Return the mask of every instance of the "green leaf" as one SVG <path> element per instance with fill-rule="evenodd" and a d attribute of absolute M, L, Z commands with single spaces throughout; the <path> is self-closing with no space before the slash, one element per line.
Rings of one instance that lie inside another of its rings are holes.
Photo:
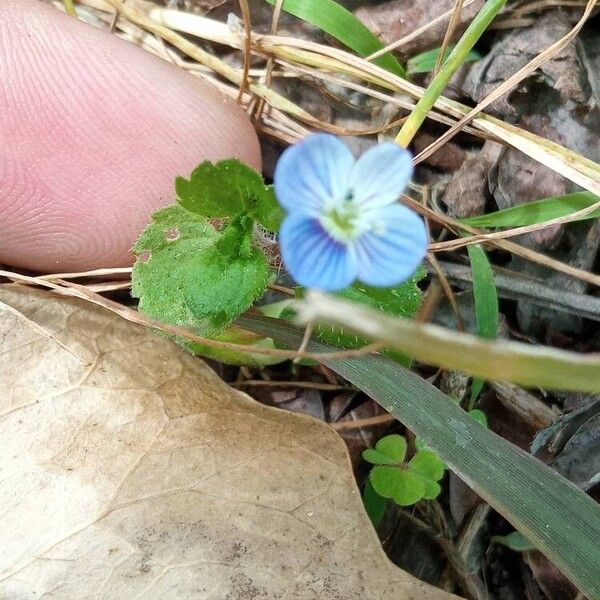
<path fill-rule="evenodd" d="M 184 291 L 185 301 L 192 314 L 205 324 L 205 330 L 210 336 L 221 331 L 237 317 L 248 309 L 266 290 L 270 274 L 270 268 L 264 253 L 252 245 L 252 220 L 247 217 L 240 217 L 231 223 L 213 245 L 202 252 L 194 262 L 195 272 L 188 277 Z"/>
<path fill-rule="evenodd" d="M 380 439 L 376 444 L 376 450 L 398 463 L 402 463 L 406 455 L 407 447 L 406 439 L 402 436 L 397 434 L 392 434 Z"/>
<path fill-rule="evenodd" d="M 442 490 L 440 485 L 437 482 L 427 478 L 422 478 L 424 485 L 423 500 L 433 500 L 437 498 L 440 494 Z"/>
<path fill-rule="evenodd" d="M 473 419 L 482 425 L 487 428 L 489 426 L 487 416 L 482 410 L 478 409 L 473 409 L 467 412 Z"/>
<path fill-rule="evenodd" d="M 499 323 L 499 307 L 498 296 L 492 268 L 486 253 L 479 245 L 468 245 L 468 252 L 471 265 L 478 336 L 487 339 L 496 339 Z M 474 378 L 471 393 L 471 402 L 475 402 L 483 387 L 484 381 L 480 378 Z"/>
<path fill-rule="evenodd" d="M 241 256 L 232 261 L 215 249 L 203 253 L 196 263 L 198 271 L 194 278 L 190 277 L 184 292 L 187 306 L 194 315 L 205 322 L 205 334 L 213 335 L 221 331 L 237 317 L 248 309 L 265 292 L 269 279 L 270 269 L 264 254 L 259 250 L 254 250 L 250 256 Z"/>
<path fill-rule="evenodd" d="M 415 447 L 417 451 L 422 450 L 430 450 L 429 446 L 426 443 L 421 437 L 417 436 L 416 436 L 414 441 Z"/>
<path fill-rule="evenodd" d="M 356 52 L 359 56 L 366 57 L 383 48 L 384 44 L 359 20 L 349 11 L 333 0 L 286 0 L 283 5 L 284 10 L 322 30 Z M 392 53 L 387 53 L 375 59 L 373 63 L 390 71 L 401 77 L 405 77 L 405 70 Z M 275 0 L 266 0 L 271 5 L 275 5 Z"/>
<path fill-rule="evenodd" d="M 383 518 L 387 505 L 387 500 L 378 494 L 373 488 L 369 480 L 367 480 L 362 496 L 364 505 L 368 515 L 374 527 L 378 526 Z"/>
<path fill-rule="evenodd" d="M 530 542 L 524 535 L 517 531 L 515 531 L 503 536 L 492 536 L 491 542 L 503 545 L 517 552 L 522 552 L 536 549 L 535 545 Z"/>
<path fill-rule="evenodd" d="M 368 462 L 373 464 L 390 465 L 397 465 L 402 464 L 406 455 L 407 445 L 405 438 L 396 434 L 385 436 L 376 443 L 375 450 L 371 449 L 366 449 L 363 453 L 363 458 Z"/>
<path fill-rule="evenodd" d="M 447 396 L 418 375 L 381 356 L 364 357 L 322 361 L 330 368 L 365 392 L 427 443 L 453 471 L 466 481 L 473 490 L 526 536 L 590 598 L 600 598 L 600 581 L 597 576 L 600 560 L 600 507 L 588 496 L 542 462 L 477 423 Z M 290 348 L 297 348 L 303 337 L 303 331 L 284 321 L 252 316 L 239 319 L 240 325 L 274 339 Z M 332 348 L 313 340 L 307 347 L 311 352 L 331 352 Z M 447 332 L 443 340 L 451 339 Z M 443 348 L 452 353 L 453 349 Z"/>
<path fill-rule="evenodd" d="M 202 253 L 216 241 L 218 234 L 206 219 L 187 211 L 179 206 L 172 206 L 154 213 L 152 217 L 152 222 L 145 230 L 134 246 L 133 251 L 137 256 L 132 275 L 132 295 L 139 299 L 139 310 L 152 317 L 177 326 L 197 327 L 200 323 L 190 310 L 185 300 L 184 293 L 196 269 L 196 262 L 200 260 Z"/>
<path fill-rule="evenodd" d="M 281 358 L 263 354 L 254 353 L 252 348 L 274 348 L 275 346 L 272 340 L 234 326 L 230 326 L 220 333 L 211 337 L 217 341 L 248 346 L 247 351 L 236 350 L 211 346 L 180 339 L 176 340 L 193 353 L 228 364 L 260 368 L 284 362 Z"/>
<path fill-rule="evenodd" d="M 494 279 L 493 270 L 485 252 L 479 245 L 468 245 L 468 252 L 472 271 L 478 336 L 485 339 L 495 339 L 497 335 L 499 324 L 499 310 L 498 297 Z"/>
<path fill-rule="evenodd" d="M 142 312 L 171 324 L 195 328 L 203 335 L 216 335 L 250 306 L 265 291 L 271 270 L 263 253 L 252 245 L 252 221 L 248 216 L 235 219 L 222 232 L 218 232 L 203 218 L 178 206 L 174 206 L 155 213 L 152 224 L 146 229 L 133 248 L 138 257 L 134 267 L 132 293 L 140 299 L 139 307 Z"/>
<path fill-rule="evenodd" d="M 433 481 L 438 481 L 443 478 L 445 465 L 438 455 L 433 450 L 419 450 L 408 464 L 411 471 L 429 479 Z"/>
<path fill-rule="evenodd" d="M 338 297 L 397 316 L 413 317 L 418 311 L 422 302 L 423 294 L 417 283 L 422 280 L 426 273 L 424 269 L 420 269 L 413 277 L 399 286 L 392 288 L 373 288 L 357 282 L 350 287 L 334 295 Z M 343 348 L 356 348 L 362 346 L 366 343 L 365 339 L 341 328 L 324 325 L 319 325 L 315 330 L 318 339 L 335 346 Z"/>
<path fill-rule="evenodd" d="M 388 466 L 375 466 L 372 471 L 370 477 L 371 484 L 376 492 L 385 498 L 392 498 L 399 506 L 408 506 L 414 504 L 422 498 L 425 491 L 425 484 L 422 478 L 400 468 Z"/>
<path fill-rule="evenodd" d="M 578 192 L 569 195 L 545 198 L 537 201 L 519 205 L 507 209 L 476 217 L 464 219 L 460 222 L 477 227 L 516 227 L 539 224 L 553 219 L 567 216 L 575 212 L 586 208 L 600 201 L 600 197 L 590 192 Z M 582 218 L 582 220 L 600 217 L 600 208 Z"/>
<path fill-rule="evenodd" d="M 395 465 L 399 463 L 382 453 L 374 449 L 368 448 L 363 451 L 362 455 L 363 459 L 371 464 L 376 465 Z"/>
<path fill-rule="evenodd" d="M 236 159 L 227 159 L 214 164 L 208 161 L 204 162 L 193 171 L 189 180 L 182 177 L 177 178 L 175 184 L 179 204 L 186 209 L 201 216 L 212 219 L 233 217 L 248 211 L 268 229 L 278 227 L 281 211 L 278 212 L 277 205 L 272 189 L 264 184 L 262 176 L 250 167 Z"/>
<path fill-rule="evenodd" d="M 407 67 L 408 74 L 416 74 L 429 72 L 434 70 L 437 61 L 440 54 L 441 48 L 440 47 L 424 52 L 415 56 L 408 60 Z M 481 59 L 481 55 L 478 51 L 471 50 L 465 57 L 464 62 L 473 62 Z M 454 46 L 447 48 L 444 60 L 448 57 Z"/>
<path fill-rule="evenodd" d="M 285 211 L 276 199 L 273 186 L 264 186 L 264 190 L 256 195 L 251 197 L 249 201 L 249 212 L 252 217 L 267 229 L 274 232 L 278 232 L 285 215 Z"/>

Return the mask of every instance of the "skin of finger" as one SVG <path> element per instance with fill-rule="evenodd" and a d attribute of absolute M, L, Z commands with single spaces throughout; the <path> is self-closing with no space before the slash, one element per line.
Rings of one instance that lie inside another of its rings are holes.
<path fill-rule="evenodd" d="M 3 0 L 0 12 L 0 263 L 39 271 L 56 272 L 129 265 L 134 259 L 129 249 L 150 219 L 152 212 L 174 202 L 174 177 L 188 174 L 202 161 L 235 157 L 256 168 L 260 168 L 260 152 L 257 137 L 243 110 L 208 84 L 126 42 L 68 16 L 38 0 Z"/>

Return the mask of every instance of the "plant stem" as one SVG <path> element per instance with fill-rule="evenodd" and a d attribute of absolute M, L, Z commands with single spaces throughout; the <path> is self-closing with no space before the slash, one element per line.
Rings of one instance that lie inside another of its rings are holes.
<path fill-rule="evenodd" d="M 404 147 L 408 146 L 421 126 L 427 115 L 446 87 L 454 74 L 463 63 L 468 54 L 493 20 L 504 6 L 506 0 L 488 0 L 473 20 L 454 48 L 438 73 L 431 82 L 429 86 L 402 127 L 396 139 L 397 143 Z"/>

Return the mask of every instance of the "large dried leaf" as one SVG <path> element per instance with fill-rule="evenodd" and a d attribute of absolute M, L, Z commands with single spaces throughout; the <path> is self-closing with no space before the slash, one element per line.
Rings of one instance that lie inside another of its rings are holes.
<path fill-rule="evenodd" d="M 0 550 L 0 598 L 77 600 L 190 599 L 421 599 L 448 600 L 455 597 L 423 584 L 388 562 L 363 510 L 343 443 L 329 427 L 308 417 L 265 407 L 223 384 L 205 364 L 161 338 L 90 305 L 12 286 L 0 288 L 0 382 L 2 389 L 0 428 L 0 507 L 2 518 Z"/>

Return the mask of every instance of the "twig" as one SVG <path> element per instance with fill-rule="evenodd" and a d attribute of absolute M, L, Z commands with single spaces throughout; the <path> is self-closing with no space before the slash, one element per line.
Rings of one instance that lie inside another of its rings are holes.
<path fill-rule="evenodd" d="M 276 284 L 269 284 L 268 287 L 270 289 L 289 296 L 291 297 L 295 297 L 295 293 L 293 289 L 288 287 L 283 286 Z"/>
<path fill-rule="evenodd" d="M 600 297 L 576 293 L 551 287 L 538 280 L 525 277 L 509 270 L 494 268 L 494 278 L 499 296 L 511 300 L 527 301 L 550 310 L 554 310 L 600 322 Z M 472 273 L 469 267 L 447 262 L 440 263 L 449 279 L 462 287 L 472 284 Z M 430 272 L 435 272 L 432 268 Z"/>
<path fill-rule="evenodd" d="M 464 320 L 459 306 L 454 293 L 448 282 L 448 280 L 443 268 L 433 253 L 429 253 L 427 258 L 431 265 L 452 308 L 457 320 L 457 329 L 463 332 L 465 328 L 464 324 Z"/>
<path fill-rule="evenodd" d="M 308 359 L 318 361 L 364 356 L 378 351 L 384 348 L 384 344 L 372 343 L 358 349 L 335 351 L 328 353 L 322 353 L 302 352 L 265 348 L 256 346 L 223 342 L 197 335 L 191 330 L 184 327 L 173 326 L 147 316 L 131 308 L 102 296 L 90 290 L 85 286 L 63 280 L 58 280 L 54 282 L 4 270 L 0 270 L 0 275 L 16 282 L 46 287 L 65 295 L 73 296 L 100 306 L 120 316 L 128 321 L 191 341 L 206 346 L 231 350 L 240 352 L 278 357 L 285 359 Z"/>
<path fill-rule="evenodd" d="M 455 2 L 450 20 L 443 39 L 439 54 L 434 67 L 433 74 L 434 78 L 437 75 L 445 59 L 446 52 L 451 43 L 457 26 L 460 21 L 463 5 L 463 0 L 455 0 Z"/>
<path fill-rule="evenodd" d="M 239 89 L 237 101 L 241 103 L 245 91 L 248 85 L 248 80 L 251 61 L 251 33 L 252 33 L 250 8 L 248 4 L 248 0 L 239 0 L 240 8 L 244 25 L 244 37 L 243 60 L 243 71 Z"/>
<path fill-rule="evenodd" d="M 38 276 L 39 279 L 43 279 L 51 281 L 58 279 L 71 279 L 91 277 L 102 277 L 106 276 L 132 274 L 132 267 L 123 267 L 121 268 L 103 268 L 80 272 L 56 273 Z"/>
<path fill-rule="evenodd" d="M 364 428 L 391 423 L 397 420 L 392 414 L 384 414 L 376 416 L 362 419 L 352 420 L 347 420 L 335 422 L 329 424 L 332 428 L 338 431 L 344 431 Z"/>
<path fill-rule="evenodd" d="M 600 276 L 594 274 L 572 266 L 510 241 L 501 239 L 493 239 L 488 242 L 494 246 L 522 257 L 536 263 L 566 274 L 599 287 L 600 287 Z M 481 235 L 480 231 L 476 229 L 426 207 L 415 200 L 407 196 L 403 196 L 403 200 L 408 206 L 421 213 L 429 219 L 444 225 L 452 231 L 466 231 L 475 235 Z"/>
<path fill-rule="evenodd" d="M 280 17 L 282 10 L 283 4 L 285 0 L 276 0 L 276 3 L 274 7 L 273 12 L 270 31 L 272 35 L 276 35 L 277 33 Z M 267 60 L 263 82 L 267 87 L 270 87 L 272 83 L 273 68 L 275 63 L 274 56 L 270 55 Z M 260 121 L 265 105 L 265 101 L 263 98 L 259 98 L 254 117 L 256 121 Z"/>
<path fill-rule="evenodd" d="M 324 391 L 350 391 L 355 389 L 354 387 L 327 383 L 306 381 L 289 381 L 267 380 L 242 380 L 231 384 L 234 387 L 284 387 L 289 388 L 312 389 Z"/>

